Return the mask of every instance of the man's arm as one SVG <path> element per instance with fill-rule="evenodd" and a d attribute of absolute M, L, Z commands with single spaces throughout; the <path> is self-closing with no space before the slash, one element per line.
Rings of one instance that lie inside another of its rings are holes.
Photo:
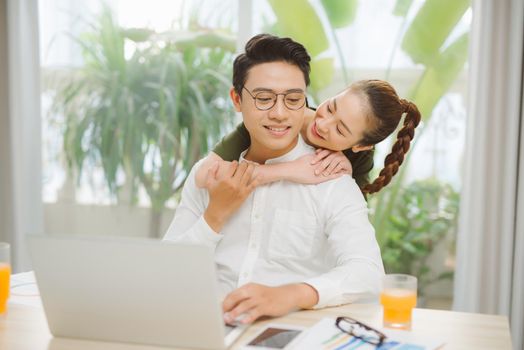
<path fill-rule="evenodd" d="M 195 181 L 195 174 L 202 162 L 202 160 L 194 166 L 189 175 L 182 193 L 182 197 L 173 220 L 164 238 L 166 240 L 206 244 L 214 247 L 221 238 L 220 232 L 223 226 L 242 204 L 253 189 L 257 186 L 257 182 L 253 175 L 254 165 L 245 163 L 239 164 L 235 161 L 221 167 L 217 164 L 209 169 L 206 186 L 208 190 L 197 188 Z"/>
<path fill-rule="evenodd" d="M 298 309 L 308 309 L 315 305 L 318 301 L 318 296 L 316 290 L 312 287 L 304 283 L 297 283 L 274 287 L 254 283 L 250 283 L 240 287 L 229 294 L 223 302 L 224 322 L 232 324 L 242 315 L 241 322 L 245 324 L 250 323 L 262 316 L 281 316 Z"/>
<path fill-rule="evenodd" d="M 211 228 L 217 232 L 221 231 L 223 226 L 238 209 L 253 190 L 259 184 L 257 180 L 253 175 L 255 168 L 255 164 L 246 162 L 239 163 L 236 161 L 229 163 L 216 163 L 213 167 L 208 170 L 207 181 L 205 186 L 209 193 L 209 203 L 204 213 L 204 218 Z"/>
<path fill-rule="evenodd" d="M 319 302 L 313 307 L 318 308 L 349 303 L 361 299 L 376 299 L 380 291 L 381 280 L 384 274 L 384 270 L 380 252 L 380 248 L 376 240 L 374 229 L 369 221 L 367 204 L 355 182 L 347 177 L 331 182 L 323 207 L 325 218 L 325 227 L 330 253 L 338 264 L 326 273 L 304 281 L 318 292 Z"/>
<path fill-rule="evenodd" d="M 376 298 L 379 292 L 381 279 L 384 273 L 379 247 L 375 237 L 374 230 L 369 221 L 367 205 L 355 181 L 345 177 L 330 183 L 322 206 L 329 248 L 337 263 L 330 271 L 299 283 L 273 287 L 253 283 L 247 284 L 230 293 L 223 302 L 223 309 L 225 313 L 225 321 L 229 323 L 244 313 L 242 323 L 249 323 L 261 316 L 281 316 L 299 308 L 307 309 L 339 305 L 366 298 Z"/>
<path fill-rule="evenodd" d="M 213 230 L 203 218 L 203 214 L 209 201 L 209 196 L 206 190 L 198 188 L 195 184 L 195 174 L 203 161 L 199 161 L 192 169 L 188 176 L 182 191 L 181 199 L 176 209 L 175 215 L 163 239 L 165 240 L 192 243 L 198 243 L 208 245 L 214 248 L 221 239 L 222 236 Z"/>

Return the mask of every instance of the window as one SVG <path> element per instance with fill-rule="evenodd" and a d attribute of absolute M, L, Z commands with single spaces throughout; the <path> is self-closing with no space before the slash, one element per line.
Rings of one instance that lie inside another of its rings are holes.
<path fill-rule="evenodd" d="M 98 1 L 90 1 L 79 4 L 70 1 L 54 2 L 43 0 L 39 2 L 41 10 L 42 98 L 43 112 L 44 184 L 43 199 L 46 204 L 46 231 L 54 233 L 72 233 L 94 234 L 160 235 L 171 218 L 177 192 L 192 165 L 233 125 L 235 115 L 228 101 L 232 59 L 236 49 L 236 14 L 234 1 L 175 1 L 168 4 L 160 1 L 135 2 L 113 1 L 105 5 Z"/>
<path fill-rule="evenodd" d="M 419 276 L 419 294 L 444 303 L 433 307 L 449 307 L 451 277 L 454 269 L 454 242 L 460 194 L 466 108 L 468 40 L 472 14 L 469 0 L 442 3 L 436 0 L 394 1 L 377 0 L 357 1 L 339 1 L 213 0 L 128 2 L 112 0 L 106 8 L 98 1 L 81 2 L 40 0 L 40 22 L 42 75 L 44 200 L 46 232 L 87 234 L 160 235 L 170 222 L 180 186 L 193 163 L 205 154 L 218 138 L 232 128 L 236 120 L 227 95 L 230 83 L 231 65 L 238 41 L 244 40 L 246 33 L 268 32 L 292 37 L 306 46 L 313 59 L 310 99 L 315 105 L 359 79 L 384 79 L 390 81 L 401 97 L 414 101 L 422 112 L 423 119 L 407 157 L 391 184 L 369 199 L 371 214 L 388 272 L 404 272 Z M 373 178 L 377 176 L 394 140 L 389 138 L 377 146 Z"/>
<path fill-rule="evenodd" d="M 454 244 L 461 185 L 461 169 L 464 145 L 466 114 L 468 38 L 472 14 L 469 1 L 458 1 L 446 4 L 438 1 L 320 1 L 282 2 L 269 0 L 253 2 L 253 33 L 266 31 L 292 37 L 305 45 L 312 57 L 312 81 L 310 93 L 317 104 L 339 92 L 356 79 L 385 79 L 394 86 L 401 97 L 414 101 L 423 115 L 410 151 L 392 182 L 378 193 L 369 197 L 372 221 L 376 230 L 387 272 L 401 272 L 419 276 L 419 295 L 423 301 L 428 297 L 429 306 L 436 308 L 451 308 L 451 287 L 454 265 Z M 394 141 L 395 134 L 377 146 L 373 179 L 377 176 Z"/>

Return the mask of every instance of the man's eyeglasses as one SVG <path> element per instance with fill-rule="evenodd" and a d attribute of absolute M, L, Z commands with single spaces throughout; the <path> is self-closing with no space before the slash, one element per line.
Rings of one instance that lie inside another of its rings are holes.
<path fill-rule="evenodd" d="M 349 317 L 337 317 L 336 321 L 336 325 L 341 331 L 368 343 L 377 346 L 381 345 L 386 338 L 386 335 L 379 331 L 361 322 Z"/>
<path fill-rule="evenodd" d="M 242 89 L 246 90 L 253 99 L 255 103 L 256 108 L 263 111 L 271 109 L 276 103 L 279 95 L 283 96 L 285 106 L 291 110 L 298 110 L 304 106 L 306 102 L 306 95 L 301 92 L 294 92 L 282 93 L 278 94 L 270 91 L 264 91 L 258 92 L 254 95 L 246 88 L 242 86 Z"/>

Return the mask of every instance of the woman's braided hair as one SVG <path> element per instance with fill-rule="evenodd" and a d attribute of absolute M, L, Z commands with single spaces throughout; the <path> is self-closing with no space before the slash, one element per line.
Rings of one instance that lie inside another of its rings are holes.
<path fill-rule="evenodd" d="M 414 130 L 420 122 L 421 118 L 420 112 L 415 104 L 409 101 L 399 98 L 393 87 L 385 81 L 379 80 L 365 80 L 354 83 L 350 88 L 352 92 L 362 93 L 368 102 L 370 110 L 370 121 L 371 131 L 365 133 L 360 145 L 375 145 L 383 140 L 395 131 L 404 113 L 406 114 L 404 120 L 402 128 L 398 131 L 396 142 L 393 144 L 391 152 L 386 156 L 384 163 L 384 168 L 380 171 L 379 175 L 372 183 L 368 184 L 362 189 L 364 193 L 372 194 L 380 190 L 389 183 L 400 167 L 414 137 Z"/>

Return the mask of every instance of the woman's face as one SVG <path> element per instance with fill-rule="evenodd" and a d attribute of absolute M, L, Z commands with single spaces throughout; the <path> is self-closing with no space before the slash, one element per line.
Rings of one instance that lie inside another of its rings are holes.
<path fill-rule="evenodd" d="M 367 127 L 367 112 L 368 114 L 367 102 L 363 95 L 347 89 L 343 92 L 323 102 L 318 108 L 314 118 L 307 127 L 307 138 L 309 142 L 319 148 L 323 148 L 338 151 L 345 150 L 351 148 L 356 152 L 366 149 L 370 149 L 371 147 L 361 147 L 358 145 Z"/>

